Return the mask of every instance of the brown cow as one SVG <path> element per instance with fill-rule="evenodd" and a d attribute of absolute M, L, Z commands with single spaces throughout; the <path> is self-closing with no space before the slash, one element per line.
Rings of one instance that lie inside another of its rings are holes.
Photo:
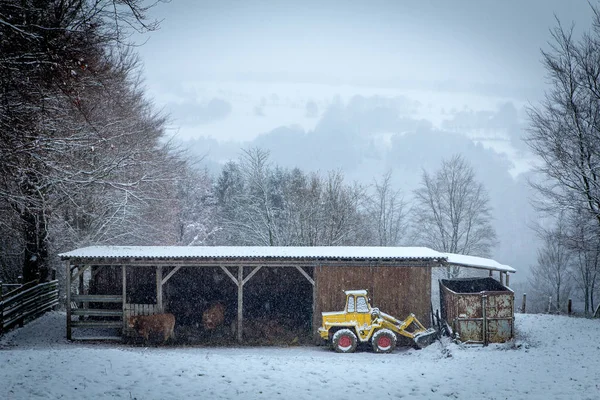
<path fill-rule="evenodd" d="M 141 316 L 129 316 L 128 323 L 129 328 L 133 328 L 137 331 L 139 335 L 143 337 L 144 341 L 148 341 L 150 334 L 160 334 L 164 338 L 163 343 L 167 341 L 170 338 L 174 337 L 175 318 L 173 314 L 153 314 L 155 315 Z"/>
<path fill-rule="evenodd" d="M 216 303 L 211 307 L 203 312 L 202 320 L 203 326 L 205 330 L 213 330 L 224 323 L 224 317 L 225 309 L 224 305 L 220 303 Z"/>

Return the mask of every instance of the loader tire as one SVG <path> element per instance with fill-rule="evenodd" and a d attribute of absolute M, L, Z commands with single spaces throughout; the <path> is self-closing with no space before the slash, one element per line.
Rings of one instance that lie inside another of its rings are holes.
<path fill-rule="evenodd" d="M 358 340 L 355 334 L 352 330 L 348 329 L 342 329 L 334 333 L 332 341 L 332 346 L 335 351 L 339 353 L 353 353 L 356 349 Z"/>
<path fill-rule="evenodd" d="M 396 344 L 397 338 L 394 332 L 388 329 L 381 329 L 374 333 L 371 340 L 373 351 L 377 353 L 391 353 L 396 348 Z"/>

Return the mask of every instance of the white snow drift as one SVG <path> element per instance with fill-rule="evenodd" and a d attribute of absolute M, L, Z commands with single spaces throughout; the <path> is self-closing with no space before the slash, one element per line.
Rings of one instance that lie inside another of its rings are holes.
<path fill-rule="evenodd" d="M 52 312 L 24 327 L 5 335 L 0 341 L 0 390 L 4 399 L 73 399 L 179 399 L 192 398 L 215 399 L 340 399 L 355 398 L 382 399 L 403 397 L 423 399 L 600 399 L 600 321 L 545 315 L 516 315 L 517 338 L 514 342 L 498 345 L 465 347 L 450 343 L 436 343 L 423 350 L 400 349 L 391 354 L 375 354 L 365 350 L 352 354 L 338 354 L 317 346 L 280 348 L 266 347 L 213 348 L 199 347 L 135 347 L 118 344 L 92 344 L 70 343 L 65 340 L 65 314 Z"/>

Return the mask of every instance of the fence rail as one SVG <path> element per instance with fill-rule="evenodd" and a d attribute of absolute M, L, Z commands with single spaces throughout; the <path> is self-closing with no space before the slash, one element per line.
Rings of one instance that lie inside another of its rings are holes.
<path fill-rule="evenodd" d="M 22 327 L 25 320 L 31 317 L 35 317 L 57 306 L 59 302 L 58 297 L 58 280 L 54 280 L 48 282 L 40 283 L 33 281 L 27 283 L 9 292 L 4 295 L 0 295 L 0 335 L 17 324 Z"/>

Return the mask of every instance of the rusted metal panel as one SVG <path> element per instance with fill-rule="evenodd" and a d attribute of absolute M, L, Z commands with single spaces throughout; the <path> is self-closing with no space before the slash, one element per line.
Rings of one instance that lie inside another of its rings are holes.
<path fill-rule="evenodd" d="M 482 326 L 483 320 L 474 320 L 458 319 L 455 325 L 455 330 L 458 334 L 461 340 L 466 341 L 479 342 L 483 342 L 483 331 Z"/>
<path fill-rule="evenodd" d="M 339 267 L 327 266 L 315 267 L 315 312 L 313 316 L 313 325 L 315 332 L 321 323 L 321 312 L 342 310 L 345 305 L 344 290 L 359 289 L 367 289 L 373 305 L 389 314 L 403 319 L 411 313 L 415 314 L 422 323 L 429 326 L 431 302 L 431 267 L 427 266 L 396 266 L 392 267 L 384 266 L 367 266 L 354 267 Z"/>
<path fill-rule="evenodd" d="M 466 279 L 440 280 L 440 286 L 442 317 L 450 327 L 459 337 L 461 341 L 465 342 L 486 344 L 490 342 L 495 343 L 505 342 L 514 336 L 514 292 L 491 278 L 468 278 Z"/>

